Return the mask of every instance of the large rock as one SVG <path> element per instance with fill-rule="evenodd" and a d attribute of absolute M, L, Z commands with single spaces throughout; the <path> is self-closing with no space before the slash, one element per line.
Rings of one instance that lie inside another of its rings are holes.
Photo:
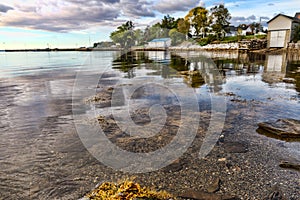
<path fill-rule="evenodd" d="M 284 138 L 300 138 L 300 122 L 299 120 L 291 119 L 280 119 L 274 122 L 267 122 L 259 123 L 258 125 L 260 130 L 257 131 L 259 132 L 264 131 L 270 134 Z"/>
<path fill-rule="evenodd" d="M 234 196 L 228 195 L 222 195 L 213 193 L 209 193 L 202 191 L 196 191 L 191 189 L 186 191 L 180 195 L 179 196 L 179 197 L 184 198 L 196 200 L 240 200 L 240 198 Z"/>
<path fill-rule="evenodd" d="M 224 147 L 225 152 L 230 153 L 244 153 L 248 152 L 248 145 L 244 142 L 227 142 L 223 144 L 223 149 Z"/>
<path fill-rule="evenodd" d="M 280 167 L 288 169 L 292 169 L 300 171 L 300 164 L 292 163 L 288 161 L 282 161 L 279 165 Z"/>

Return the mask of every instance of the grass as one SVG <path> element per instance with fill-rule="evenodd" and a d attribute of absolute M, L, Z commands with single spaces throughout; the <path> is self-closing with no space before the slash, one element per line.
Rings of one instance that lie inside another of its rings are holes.
<path fill-rule="evenodd" d="M 208 44 L 228 43 L 231 43 L 238 42 L 245 39 L 245 40 L 258 39 L 266 39 L 267 37 L 267 35 L 251 35 L 243 36 L 239 35 L 241 36 L 232 36 L 223 38 L 221 41 L 217 40 L 215 37 L 211 36 L 204 38 L 197 39 L 197 41 L 199 45 L 204 46 Z"/>
<path fill-rule="evenodd" d="M 266 39 L 267 37 L 267 35 L 249 35 L 245 36 L 234 36 L 222 38 L 224 39 L 220 42 L 225 43 L 237 42 L 244 39 L 248 40 L 255 39 Z"/>

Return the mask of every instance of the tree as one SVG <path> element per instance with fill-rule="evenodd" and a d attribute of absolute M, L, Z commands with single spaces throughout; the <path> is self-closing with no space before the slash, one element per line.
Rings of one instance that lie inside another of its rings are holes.
<path fill-rule="evenodd" d="M 156 38 L 167 37 L 168 37 L 168 32 L 164 31 L 165 30 L 161 28 L 161 24 L 159 23 L 155 24 L 153 26 L 149 27 L 146 28 L 144 34 L 144 41 L 147 42 L 148 42 Z"/>
<path fill-rule="evenodd" d="M 177 22 L 174 17 L 172 17 L 168 15 L 166 17 L 165 15 L 161 22 L 161 28 L 168 29 L 170 30 L 177 27 Z"/>
<path fill-rule="evenodd" d="M 135 41 L 136 44 L 134 45 L 139 45 L 143 44 L 144 41 L 142 40 L 144 39 L 143 36 L 143 31 L 139 29 L 138 29 L 134 31 L 134 35 Z"/>
<path fill-rule="evenodd" d="M 117 26 L 117 30 L 111 33 L 111 36 L 113 36 L 120 33 L 127 31 L 132 30 L 134 29 L 134 25 L 132 21 L 127 21 L 127 22 L 118 27 Z"/>
<path fill-rule="evenodd" d="M 178 32 L 176 28 L 172 29 L 169 31 L 169 36 L 172 40 L 172 45 L 176 45 L 182 43 L 185 39 L 185 35 L 179 32 Z"/>
<path fill-rule="evenodd" d="M 179 32 L 183 34 L 188 35 L 188 34 L 190 30 L 190 23 L 182 18 L 181 17 L 178 21 L 177 26 L 178 33 Z"/>
<path fill-rule="evenodd" d="M 220 5 L 214 7 L 210 9 L 211 13 L 210 18 L 210 20 L 212 24 L 212 29 L 216 34 L 218 38 L 220 38 L 224 35 L 226 27 L 228 27 L 230 23 L 229 21 L 231 18 L 231 16 L 228 10 L 224 5 L 220 4 Z"/>
<path fill-rule="evenodd" d="M 190 23 L 190 25 L 195 29 L 195 33 L 198 37 L 201 33 L 203 37 L 205 36 L 208 24 L 208 12 L 205 8 L 201 7 L 196 7 L 192 9 L 191 9 L 187 15 L 185 16 L 185 20 Z"/>
<path fill-rule="evenodd" d="M 135 37 L 133 29 L 134 29 L 134 25 L 132 21 L 127 21 L 126 23 L 121 25 L 122 26 L 117 27 L 117 30 L 111 33 L 110 38 L 111 38 L 113 42 L 118 43 L 123 47 L 127 48 L 133 45 L 134 45 L 135 41 Z"/>
<path fill-rule="evenodd" d="M 110 38 L 116 43 L 118 43 L 122 46 L 120 47 L 128 48 L 134 45 L 135 45 L 135 39 L 133 31 L 126 31 L 116 34 L 115 34 Z"/>
<path fill-rule="evenodd" d="M 261 24 L 254 22 L 249 25 L 249 26 L 251 30 L 251 33 L 254 34 L 259 32 L 260 25 Z"/>
<path fill-rule="evenodd" d="M 300 39 L 300 25 L 296 26 L 293 32 L 293 40 L 294 42 L 298 42 Z"/>

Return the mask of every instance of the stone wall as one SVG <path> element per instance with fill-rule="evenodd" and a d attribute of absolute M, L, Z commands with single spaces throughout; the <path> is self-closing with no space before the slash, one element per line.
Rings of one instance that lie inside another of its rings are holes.
<path fill-rule="evenodd" d="M 168 49 L 173 50 L 191 50 L 189 51 L 196 50 L 238 50 L 239 46 L 239 44 L 238 43 L 234 43 L 218 44 L 209 44 L 205 46 L 201 46 L 196 44 L 189 44 L 188 43 L 174 47 L 171 47 Z"/>
<path fill-rule="evenodd" d="M 291 49 L 295 49 L 300 50 L 300 41 L 296 42 L 298 43 L 293 43 L 293 42 L 288 44 L 288 48 Z"/>
<path fill-rule="evenodd" d="M 267 47 L 267 40 L 265 39 L 254 39 L 250 40 L 243 40 L 239 42 L 239 49 L 253 50 L 257 50 L 264 49 Z"/>

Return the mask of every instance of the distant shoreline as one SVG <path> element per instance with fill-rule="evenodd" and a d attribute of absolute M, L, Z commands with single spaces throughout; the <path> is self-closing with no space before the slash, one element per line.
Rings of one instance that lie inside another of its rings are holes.
<path fill-rule="evenodd" d="M 151 48 L 135 47 L 127 50 L 132 51 L 176 51 L 174 52 L 181 51 L 233 51 L 244 52 L 265 53 L 272 53 L 270 52 L 277 53 L 287 52 L 292 53 L 297 53 L 297 55 L 300 51 L 299 49 L 285 48 L 275 48 L 267 49 L 269 48 L 255 49 L 244 49 L 232 46 L 230 47 L 218 47 L 208 48 L 199 46 L 183 47 L 177 46 L 173 46 L 175 47 L 163 48 Z M 122 48 L 70 48 L 65 48 L 61 49 L 55 48 L 57 49 L 18 49 L 0 50 L 0 53 L 7 52 L 65 52 L 84 51 L 88 52 L 95 51 L 123 51 L 126 49 Z"/>
<path fill-rule="evenodd" d="M 62 49 L 58 48 L 52 49 L 47 48 L 45 49 L 16 49 L 0 50 L 0 52 L 50 52 L 73 51 L 119 51 L 123 49 L 119 48 L 60 48 Z"/>

